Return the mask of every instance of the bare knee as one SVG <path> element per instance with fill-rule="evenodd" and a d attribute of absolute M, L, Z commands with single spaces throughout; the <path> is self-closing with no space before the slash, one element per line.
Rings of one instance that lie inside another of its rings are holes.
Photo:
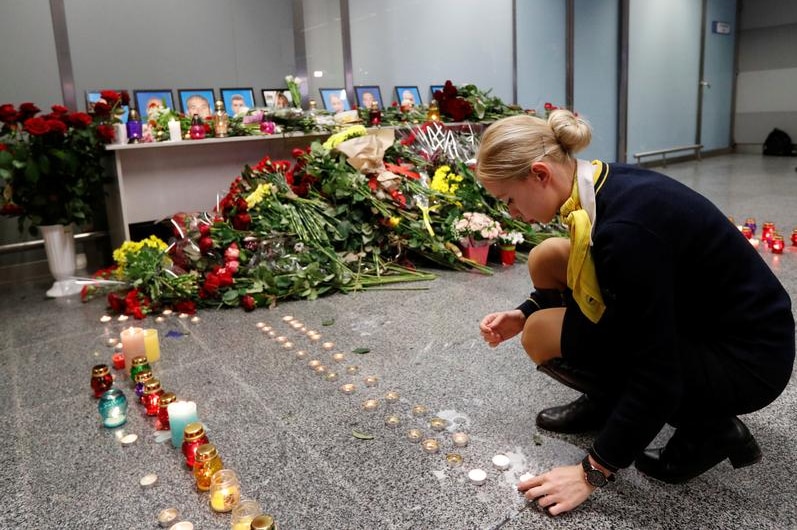
<path fill-rule="evenodd" d="M 555 357 L 561 357 L 560 339 L 561 333 L 561 321 L 558 317 L 559 309 L 539 310 L 528 317 L 520 339 L 523 347 L 527 354 L 535 364 L 539 365 Z M 557 319 L 560 323 L 557 331 L 555 324 Z M 550 314 L 553 310 L 558 314 Z"/>
<path fill-rule="evenodd" d="M 551 237 L 532 248 L 529 254 L 528 265 L 530 277 L 535 288 L 558 289 L 565 289 L 567 285 L 567 264 L 570 252 L 570 242 L 568 238 Z"/>

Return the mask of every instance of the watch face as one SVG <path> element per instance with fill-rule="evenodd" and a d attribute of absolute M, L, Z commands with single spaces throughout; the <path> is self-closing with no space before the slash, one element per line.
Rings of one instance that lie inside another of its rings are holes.
<path fill-rule="evenodd" d="M 601 471 L 596 469 L 591 469 L 586 472 L 586 477 L 588 482 L 592 485 L 598 487 L 604 487 L 608 483 L 607 479 Z"/>

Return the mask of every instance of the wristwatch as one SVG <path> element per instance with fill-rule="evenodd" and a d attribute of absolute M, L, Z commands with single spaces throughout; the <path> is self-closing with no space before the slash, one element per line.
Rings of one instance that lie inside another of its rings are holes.
<path fill-rule="evenodd" d="M 613 474 L 607 476 L 599 469 L 593 466 L 589 459 L 589 454 L 581 461 L 585 476 L 585 481 L 589 484 L 595 487 L 605 487 L 610 481 L 614 481 L 615 478 Z"/>

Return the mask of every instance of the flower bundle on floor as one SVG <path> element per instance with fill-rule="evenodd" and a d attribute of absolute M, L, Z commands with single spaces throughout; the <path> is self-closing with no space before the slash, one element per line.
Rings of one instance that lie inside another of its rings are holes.
<path fill-rule="evenodd" d="M 383 287 L 391 283 L 434 279 L 434 274 L 417 271 L 417 266 L 433 264 L 457 270 L 478 270 L 488 274 L 492 269 L 462 256 L 455 220 L 464 216 L 474 219 L 501 219 L 479 228 L 485 239 L 494 240 L 501 231 L 501 224 L 519 233 L 529 246 L 549 236 L 524 223 L 509 218 L 505 206 L 486 194 L 466 162 L 474 156 L 479 137 L 472 129 L 451 129 L 441 124 L 430 124 L 401 131 L 397 140 L 392 129 L 370 130 L 355 126 L 304 149 L 293 149 L 293 160 L 273 160 L 268 156 L 252 167 L 246 166 L 212 213 L 176 214 L 171 220 L 174 237 L 167 248 L 164 243 L 125 244 L 116 254 L 119 274 L 137 292 L 135 296 L 151 305 L 170 305 L 188 300 L 205 307 L 240 306 L 247 310 L 272 305 L 282 299 L 312 299 L 325 294 Z M 131 268 L 131 254 L 142 264 L 147 253 L 146 266 Z"/>

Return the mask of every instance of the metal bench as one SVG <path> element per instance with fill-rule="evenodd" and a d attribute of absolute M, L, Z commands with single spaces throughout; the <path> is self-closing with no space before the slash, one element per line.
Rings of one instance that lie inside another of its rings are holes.
<path fill-rule="evenodd" d="M 677 152 L 686 151 L 693 151 L 697 159 L 701 161 L 701 151 L 704 145 L 700 144 L 696 144 L 692 145 L 679 146 L 666 149 L 655 150 L 637 153 L 633 155 L 636 159 L 636 163 L 638 166 L 643 158 L 661 155 L 662 163 L 666 168 L 666 155 Z"/>

